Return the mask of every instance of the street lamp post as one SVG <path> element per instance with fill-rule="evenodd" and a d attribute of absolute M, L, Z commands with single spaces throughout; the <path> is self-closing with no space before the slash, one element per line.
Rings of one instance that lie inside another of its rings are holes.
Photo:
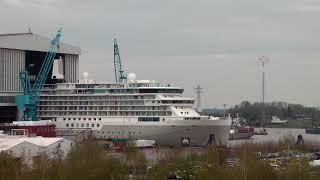
<path fill-rule="evenodd" d="M 224 117 L 226 117 L 226 104 L 222 104 L 224 109 Z"/>

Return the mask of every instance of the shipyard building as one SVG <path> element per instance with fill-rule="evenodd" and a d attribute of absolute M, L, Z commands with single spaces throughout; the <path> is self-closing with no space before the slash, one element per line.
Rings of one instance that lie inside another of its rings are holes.
<path fill-rule="evenodd" d="M 50 45 L 51 39 L 31 33 L 19 33 L 15 34 L 0 34 L 0 123 L 14 121 L 17 117 L 17 108 L 15 104 L 15 96 L 22 93 L 22 88 L 19 77 L 19 72 L 26 70 L 29 72 L 31 82 L 36 79 L 36 76 L 40 70 L 42 64 Z M 59 50 L 55 57 L 54 63 L 47 78 L 46 84 L 51 84 L 57 82 L 78 82 L 79 78 L 79 56 L 81 52 L 80 48 L 68 44 L 60 43 L 59 46 Z"/>

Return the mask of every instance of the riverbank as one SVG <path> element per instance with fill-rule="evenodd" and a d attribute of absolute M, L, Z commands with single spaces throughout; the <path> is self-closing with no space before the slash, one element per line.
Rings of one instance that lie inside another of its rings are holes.
<path fill-rule="evenodd" d="M 93 141 L 87 141 L 76 144 L 71 152 L 65 160 L 59 158 L 51 160 L 44 154 L 35 159 L 33 165 L 29 166 L 23 162 L 23 157 L 16 159 L 7 154 L 0 153 L 0 179 L 21 179 L 25 180 L 32 179 L 77 179 L 81 180 L 90 179 L 149 179 L 160 180 L 172 178 L 189 179 L 251 180 L 292 179 L 319 179 L 319 168 L 309 163 L 315 159 L 320 159 L 320 153 L 306 143 L 297 145 L 294 139 L 288 138 L 284 138 L 271 144 L 265 143 L 252 143 L 244 142 L 233 148 L 218 148 L 213 146 L 202 148 L 189 147 L 181 148 L 159 148 L 157 147 L 149 149 L 126 148 L 123 152 L 116 152 L 107 150 L 97 142 Z M 317 146 L 318 150 L 320 149 L 319 143 Z"/>
<path fill-rule="evenodd" d="M 301 120 L 293 119 L 289 119 L 286 123 L 280 124 L 269 124 L 265 126 L 268 128 L 289 128 L 300 129 L 300 128 L 302 129 L 309 128 L 313 127 L 312 122 L 312 120 L 310 119 Z"/>

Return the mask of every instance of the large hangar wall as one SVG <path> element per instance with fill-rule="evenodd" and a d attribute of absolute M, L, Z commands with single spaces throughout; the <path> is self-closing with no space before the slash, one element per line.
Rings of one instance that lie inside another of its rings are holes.
<path fill-rule="evenodd" d="M 5 92 L 7 91 L 12 92 L 16 92 L 21 91 L 21 85 L 19 77 L 19 72 L 25 69 L 26 65 L 26 53 L 31 54 L 36 52 L 19 50 L 10 49 L 6 49 L 0 48 L 0 92 Z M 66 54 L 64 58 L 64 66 L 65 82 L 69 82 L 71 83 L 78 82 L 79 78 L 79 55 L 74 55 Z M 48 82 L 51 78 L 51 71 L 48 76 Z M 42 62 L 37 64 L 36 68 L 37 66 L 41 67 Z M 29 74 L 32 75 L 33 73 Z"/>
<path fill-rule="evenodd" d="M 21 86 L 19 79 L 19 72 L 25 69 L 25 51 L 21 50 L 7 49 L 0 49 L 0 91 L 19 91 Z"/>
<path fill-rule="evenodd" d="M 79 78 L 79 57 L 78 55 L 74 55 L 66 54 L 65 57 L 65 61 L 64 59 L 65 64 L 64 71 L 65 77 L 65 81 L 71 83 L 73 83 L 78 82 Z"/>

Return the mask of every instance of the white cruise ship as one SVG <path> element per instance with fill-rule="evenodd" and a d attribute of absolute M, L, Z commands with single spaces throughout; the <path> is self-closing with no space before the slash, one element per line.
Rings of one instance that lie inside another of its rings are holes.
<path fill-rule="evenodd" d="M 42 120 L 52 119 L 56 127 L 57 136 L 72 137 L 78 137 L 89 131 L 91 136 L 99 140 L 116 139 L 139 140 L 155 140 L 156 144 L 162 146 L 178 146 L 187 141 L 193 146 L 205 146 L 209 144 L 214 144 L 220 146 L 227 146 L 228 138 L 231 122 L 231 118 L 219 119 L 210 119 L 209 117 L 200 115 L 193 109 L 194 101 L 192 98 L 183 97 L 183 88 L 172 86 L 168 84 L 163 84 L 147 80 L 130 80 L 129 82 L 123 83 L 113 83 L 89 82 L 85 81 L 77 83 L 59 83 L 52 85 L 46 85 L 41 95 L 38 106 L 38 118 Z"/>

